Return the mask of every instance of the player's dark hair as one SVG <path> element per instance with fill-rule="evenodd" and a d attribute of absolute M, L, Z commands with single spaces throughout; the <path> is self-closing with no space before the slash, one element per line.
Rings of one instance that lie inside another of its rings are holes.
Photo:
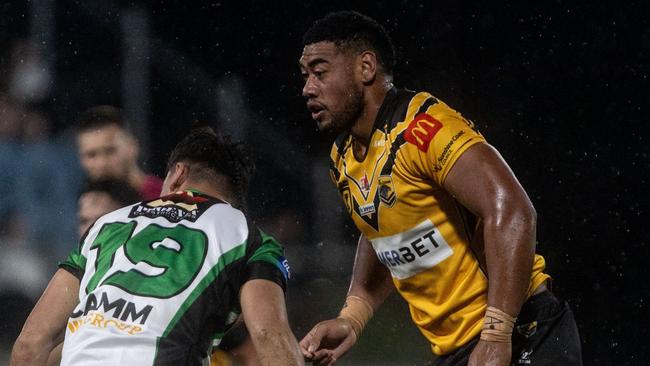
<path fill-rule="evenodd" d="M 213 178 L 215 174 L 227 177 L 231 185 L 231 189 L 237 201 L 233 204 L 240 208 L 244 208 L 249 184 L 255 169 L 253 158 L 251 153 L 247 146 L 240 142 L 234 142 L 227 136 L 216 134 L 209 128 L 200 128 L 192 131 L 176 145 L 169 158 L 167 167 L 170 171 L 177 162 L 188 162 L 195 166 L 190 168 L 191 178 L 200 180 Z"/>
<path fill-rule="evenodd" d="M 139 193 L 126 182 L 120 180 L 108 179 L 102 179 L 104 180 L 90 181 L 86 181 L 83 185 L 81 190 L 79 196 L 89 192 L 102 192 L 107 194 L 122 207 L 141 201 Z"/>
<path fill-rule="evenodd" d="M 393 70 L 395 63 L 395 52 L 393 43 L 386 30 L 377 22 L 373 19 L 360 13 L 353 11 L 340 11 L 331 13 L 316 21 L 307 31 L 303 37 L 303 46 L 323 41 L 328 41 L 333 42 L 338 48 L 350 48 L 360 52 L 370 49 L 377 55 L 378 61 L 386 75 L 392 75 Z"/>
<path fill-rule="evenodd" d="M 125 128 L 125 123 L 121 109 L 110 105 L 100 105 L 89 108 L 80 114 L 75 123 L 75 129 L 77 133 L 85 132 L 112 124 L 116 125 L 122 128 Z"/>

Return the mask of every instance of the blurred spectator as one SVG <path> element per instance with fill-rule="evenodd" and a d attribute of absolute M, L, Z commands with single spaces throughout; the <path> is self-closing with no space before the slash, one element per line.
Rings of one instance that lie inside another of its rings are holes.
<path fill-rule="evenodd" d="M 80 194 L 78 202 L 78 232 L 80 237 L 84 234 L 87 229 L 100 217 L 119 208 L 138 202 L 140 199 L 138 192 L 125 182 L 113 180 L 102 180 L 98 181 L 87 181 Z"/>
<path fill-rule="evenodd" d="M 42 255 L 29 247 L 25 234 L 24 225 L 17 215 L 10 215 L 0 220 L 0 246 L 2 255 L 0 255 L 0 312 L 3 318 L 0 327 L 0 342 L 6 343 L 14 340 L 19 333 L 22 325 L 38 297 L 45 287 L 49 274 L 43 265 Z"/>
<path fill-rule="evenodd" d="M 87 110 L 80 115 L 76 123 L 78 150 L 81 164 L 90 180 L 111 179 L 124 180 L 140 194 L 141 199 L 151 199 L 159 196 L 162 186 L 162 180 L 155 176 L 145 174 L 137 163 L 139 151 L 139 147 L 135 138 L 127 129 L 120 109 L 110 106 L 97 106 Z"/>
<path fill-rule="evenodd" d="M 23 223 L 20 235 L 27 250 L 37 251 L 41 257 L 52 256 L 54 264 L 61 254 L 68 252 L 75 238 L 74 217 L 78 170 L 74 155 L 69 152 L 66 141 L 51 138 L 51 120 L 44 108 L 51 89 L 52 78 L 37 44 L 29 40 L 19 39 L 11 42 L 11 46 L 0 51 L 0 184 L 3 188 L 3 198 L 0 202 L 0 217 L 10 221 Z M 3 242 L 2 251 L 8 250 Z"/>
<path fill-rule="evenodd" d="M 28 39 L 19 39 L 15 43 L 11 51 L 10 60 L 10 65 L 7 92 L 14 100 L 24 104 L 31 104 L 41 102 L 47 98 L 50 92 L 53 80 L 52 76 L 47 63 L 44 59 L 41 50 L 36 43 Z"/>

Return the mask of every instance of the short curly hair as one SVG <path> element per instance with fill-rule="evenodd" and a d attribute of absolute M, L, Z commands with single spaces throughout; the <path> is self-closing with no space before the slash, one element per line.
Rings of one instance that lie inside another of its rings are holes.
<path fill-rule="evenodd" d="M 194 129 L 178 143 L 171 153 L 167 165 L 168 171 L 172 169 L 177 162 L 187 162 L 191 164 L 190 173 L 191 178 L 197 180 L 213 179 L 216 174 L 226 176 L 231 186 L 231 189 L 237 201 L 233 205 L 243 209 L 245 206 L 248 187 L 255 170 L 254 161 L 250 149 L 244 144 L 240 142 L 233 142 L 229 137 L 215 133 L 212 129 L 205 127 Z"/>
<path fill-rule="evenodd" d="M 74 127 L 77 133 L 82 133 L 110 125 L 115 125 L 123 129 L 126 129 L 126 122 L 121 109 L 110 105 L 99 105 L 90 108 L 80 113 L 77 119 L 76 119 Z"/>
<path fill-rule="evenodd" d="M 141 200 L 140 194 L 125 181 L 111 179 L 93 180 L 89 180 L 85 181 L 78 196 L 81 197 L 84 193 L 95 192 L 102 192 L 108 194 L 112 200 L 118 203 L 120 207 L 126 206 L 137 202 Z"/>
<path fill-rule="evenodd" d="M 393 70 L 395 63 L 395 51 L 393 43 L 385 28 L 372 18 L 354 11 L 340 11 L 331 13 L 316 21 L 307 31 L 303 37 L 303 46 L 325 41 L 333 42 L 336 46 L 342 49 L 351 49 L 360 52 L 370 49 L 377 55 L 378 61 L 385 74 L 392 75 Z"/>

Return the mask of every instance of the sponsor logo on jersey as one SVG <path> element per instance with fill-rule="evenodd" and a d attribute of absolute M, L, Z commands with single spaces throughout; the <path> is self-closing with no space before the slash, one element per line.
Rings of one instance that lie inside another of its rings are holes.
<path fill-rule="evenodd" d="M 443 149 L 442 152 L 438 158 L 436 163 L 433 168 L 434 172 L 437 172 L 443 169 L 441 168 L 446 164 L 448 159 L 451 154 L 453 144 L 461 137 L 465 134 L 465 130 L 461 130 L 453 136 Z"/>
<path fill-rule="evenodd" d="M 148 203 L 143 203 L 132 208 L 129 218 L 133 218 L 143 216 L 150 218 L 164 217 L 169 221 L 175 223 L 185 220 L 193 222 L 199 217 L 199 209 L 195 205 L 189 206 L 193 209 L 189 210 L 187 208 L 188 205 L 175 203 L 171 201 L 158 200 Z"/>
<path fill-rule="evenodd" d="M 67 326 L 71 333 L 76 332 L 81 326 L 91 326 L 99 328 L 113 328 L 131 335 L 141 332 L 146 321 L 154 306 L 148 305 L 138 308 L 135 303 L 126 300 L 121 298 L 110 300 L 106 292 L 102 292 L 99 301 L 96 295 L 92 293 L 87 296 L 85 303 L 82 308 L 72 314 Z"/>
<path fill-rule="evenodd" d="M 149 202 L 143 202 L 132 209 L 128 217 L 133 218 L 143 216 L 150 218 L 163 217 L 169 221 L 175 223 L 185 220 L 195 222 L 202 213 L 198 204 L 209 201 L 206 197 L 196 196 L 190 191 L 180 191 Z"/>
<path fill-rule="evenodd" d="M 395 235 L 373 239 L 371 242 L 379 260 L 390 270 L 393 277 L 399 279 L 404 279 L 415 275 L 433 267 L 451 256 L 453 251 L 439 231 L 430 220 L 425 220 L 414 228 Z"/>
<path fill-rule="evenodd" d="M 83 309 L 80 309 L 72 314 L 70 318 L 77 318 L 81 316 L 85 316 L 92 311 L 100 310 L 104 313 L 107 313 L 113 310 L 112 317 L 124 321 L 129 321 L 134 322 L 139 321 L 140 324 L 144 324 L 153 308 L 151 305 L 146 305 L 138 309 L 134 303 L 121 298 L 112 301 L 110 301 L 106 292 L 102 292 L 99 301 L 93 292 L 87 296 Z"/>
<path fill-rule="evenodd" d="M 96 312 L 92 312 L 78 319 L 70 319 L 67 326 L 71 333 L 74 333 L 83 326 L 91 326 L 99 328 L 112 328 L 131 335 L 137 334 L 143 330 L 143 328 L 137 325 L 127 323 L 111 318 L 106 319 L 102 313 Z"/>
<path fill-rule="evenodd" d="M 290 266 L 287 259 L 282 256 L 278 258 L 278 266 L 281 271 L 284 275 L 286 280 L 291 278 L 291 271 Z"/>
<path fill-rule="evenodd" d="M 533 354 L 533 350 L 532 347 L 527 349 L 522 350 L 518 360 L 517 359 L 517 364 L 522 365 L 528 365 L 532 363 L 531 356 Z"/>
<path fill-rule="evenodd" d="M 372 202 L 367 204 L 359 206 L 359 214 L 362 216 L 369 216 L 375 213 L 376 212 L 374 203 Z"/>
<path fill-rule="evenodd" d="M 429 145 L 431 141 L 437 133 L 443 126 L 441 122 L 437 120 L 433 117 L 425 113 L 420 113 L 411 121 L 404 134 L 404 139 L 408 142 L 417 146 L 418 149 L 424 152 L 428 151 Z"/>

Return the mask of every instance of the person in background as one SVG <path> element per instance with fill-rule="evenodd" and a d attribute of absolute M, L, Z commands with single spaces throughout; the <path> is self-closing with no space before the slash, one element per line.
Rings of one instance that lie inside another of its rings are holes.
<path fill-rule="evenodd" d="M 87 181 L 82 188 L 78 201 L 78 211 L 77 215 L 78 221 L 78 230 L 80 238 L 94 222 L 102 216 L 117 209 L 134 203 L 140 201 L 139 194 L 128 183 L 116 180 L 106 179 L 107 180 Z"/>
<path fill-rule="evenodd" d="M 93 181 L 105 179 L 113 179 L 126 181 L 134 189 L 139 193 L 141 199 L 151 199 L 159 196 L 162 186 L 162 180 L 156 176 L 147 174 L 138 166 L 139 147 L 135 138 L 128 130 L 120 109 L 112 106 L 103 105 L 93 107 L 81 113 L 75 124 L 80 163 L 89 180 Z"/>

